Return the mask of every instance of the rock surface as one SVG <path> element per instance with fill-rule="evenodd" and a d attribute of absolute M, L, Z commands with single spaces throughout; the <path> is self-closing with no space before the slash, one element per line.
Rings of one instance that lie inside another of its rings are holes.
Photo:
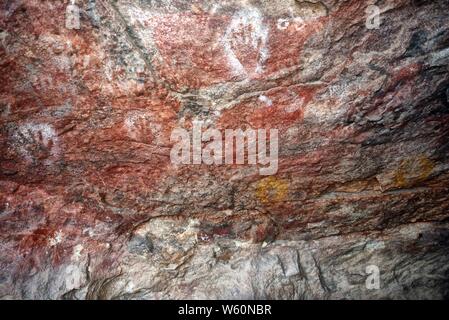
<path fill-rule="evenodd" d="M 240 0 L 214 1 L 190 0 L 102 0 L 76 1 L 80 9 L 80 29 L 65 28 L 67 1 L 13 0 L 0 2 L 0 244 L 0 297 L 4 299 L 182 299 L 186 298 L 289 299 L 344 299 L 348 298 L 433 299 L 449 298 L 449 0 L 386 0 L 375 1 L 345 0 L 300 1 Z M 196 118 L 215 128 L 277 128 L 279 132 L 279 169 L 276 175 L 265 177 L 250 165 L 172 165 L 170 134 L 175 127 L 190 128 Z M 373 3 L 381 9 L 379 29 L 366 28 L 367 8 Z M 380 269 L 380 289 L 367 289 L 367 266 L 375 265 Z"/>

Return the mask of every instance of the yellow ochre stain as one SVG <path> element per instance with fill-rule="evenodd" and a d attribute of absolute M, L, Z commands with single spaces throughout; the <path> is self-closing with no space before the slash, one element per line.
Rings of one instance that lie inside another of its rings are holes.
<path fill-rule="evenodd" d="M 417 182 L 423 181 L 429 177 L 431 173 L 435 166 L 433 162 L 425 155 L 419 155 L 419 156 L 403 160 L 400 165 L 396 173 L 395 178 L 395 185 L 399 187 L 406 187 L 412 185 Z"/>
<path fill-rule="evenodd" d="M 261 202 L 265 204 L 279 202 L 283 201 L 286 197 L 288 192 L 288 183 L 286 180 L 277 178 L 273 176 L 270 176 L 259 181 L 257 185 L 256 192 L 256 196 Z"/>

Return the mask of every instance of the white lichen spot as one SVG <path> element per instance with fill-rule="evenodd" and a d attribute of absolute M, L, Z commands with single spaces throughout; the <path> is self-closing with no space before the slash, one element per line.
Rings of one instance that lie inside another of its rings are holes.
<path fill-rule="evenodd" d="M 72 260 L 77 261 L 81 258 L 81 253 L 84 248 L 83 247 L 81 244 L 76 245 L 73 249 L 73 251 Z"/>
<path fill-rule="evenodd" d="M 266 96 L 264 95 L 260 95 L 262 96 L 259 96 L 258 100 L 264 103 L 269 107 L 271 107 L 273 104 L 272 100 Z"/>
<path fill-rule="evenodd" d="M 50 247 L 53 247 L 62 242 L 63 234 L 61 230 L 60 230 L 56 232 L 53 237 L 52 237 L 48 240 Z"/>
<path fill-rule="evenodd" d="M 268 59 L 269 55 L 268 46 L 267 47 L 269 33 L 268 28 L 263 22 L 263 15 L 255 8 L 249 7 L 241 10 L 235 14 L 223 37 L 223 45 L 226 56 L 233 73 L 238 76 L 247 76 L 252 73 L 261 73 L 263 70 L 265 61 Z M 246 70 L 233 48 L 247 46 L 258 51 L 258 59 L 255 70 Z"/>

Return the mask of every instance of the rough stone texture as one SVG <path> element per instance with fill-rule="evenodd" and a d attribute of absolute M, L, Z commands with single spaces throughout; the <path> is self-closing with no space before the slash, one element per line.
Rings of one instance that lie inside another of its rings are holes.
<path fill-rule="evenodd" d="M 449 0 L 393 0 L 377 1 L 345 0 L 301 1 L 103 0 L 77 1 L 81 9 L 81 30 L 65 29 L 66 1 L 16 0 L 0 2 L 0 298 L 89 299 L 246 298 L 250 299 L 449 298 L 449 73 Z M 278 128 L 280 132 L 280 166 L 276 176 L 261 177 L 256 167 L 246 165 L 178 166 L 170 164 L 170 133 L 174 127 L 189 128 L 196 117 L 217 128 Z M 382 9 L 380 29 L 367 30 L 365 8 L 374 2 Z M 365 266 L 375 264 L 381 269 L 381 289 L 367 290 Z M 278 19 L 287 19 L 291 24 L 279 29 Z"/>

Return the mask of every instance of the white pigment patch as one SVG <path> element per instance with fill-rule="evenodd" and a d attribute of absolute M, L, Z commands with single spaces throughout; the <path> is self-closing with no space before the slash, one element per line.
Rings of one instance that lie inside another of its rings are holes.
<path fill-rule="evenodd" d="M 59 140 L 55 130 L 51 125 L 44 123 L 27 123 L 20 126 L 13 134 L 12 138 L 14 142 L 14 145 L 19 153 L 28 161 L 33 161 L 35 158 L 33 147 L 39 146 L 48 150 L 50 154 L 48 158 L 44 161 L 47 165 L 60 155 Z"/>
<path fill-rule="evenodd" d="M 267 46 L 269 33 L 268 28 L 263 22 L 263 17 L 259 10 L 249 7 L 241 10 L 235 14 L 223 38 L 223 46 L 229 64 L 234 74 L 247 76 L 248 72 L 237 57 L 232 47 L 233 43 L 250 46 L 254 49 L 259 49 L 259 59 L 256 68 L 253 72 L 260 73 L 263 71 L 263 66 L 269 55 Z M 243 34 L 241 30 L 245 30 Z"/>

